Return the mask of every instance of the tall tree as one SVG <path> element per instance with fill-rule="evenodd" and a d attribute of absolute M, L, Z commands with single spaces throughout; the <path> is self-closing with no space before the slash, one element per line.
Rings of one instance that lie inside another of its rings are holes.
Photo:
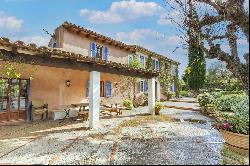
<path fill-rule="evenodd" d="M 189 67 L 191 71 L 189 75 L 188 76 L 188 84 L 190 89 L 195 91 L 198 92 L 203 86 L 205 82 L 206 74 L 206 62 L 204 52 L 200 46 L 199 47 L 200 39 L 198 31 L 197 33 L 194 27 L 190 26 L 188 30 L 189 39 L 189 43 L 188 54 L 189 60 L 188 67 Z M 194 24 L 198 22 L 198 16 L 196 12 L 194 11 L 193 10 L 191 19 Z"/>
<path fill-rule="evenodd" d="M 203 50 L 198 46 L 194 45 L 190 45 L 192 46 L 189 46 L 189 62 L 188 66 L 190 67 L 191 71 L 189 75 L 188 76 L 188 84 L 190 89 L 195 91 L 198 92 L 199 90 L 199 89 L 203 88 L 204 82 L 205 84 L 206 74 L 206 64 Z"/>

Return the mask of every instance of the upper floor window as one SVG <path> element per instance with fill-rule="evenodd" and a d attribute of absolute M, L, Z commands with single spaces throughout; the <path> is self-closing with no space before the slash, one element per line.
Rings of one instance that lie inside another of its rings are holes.
<path fill-rule="evenodd" d="M 171 72 L 172 76 L 175 76 L 176 74 L 176 67 L 177 66 L 173 65 L 171 67 Z"/>
<path fill-rule="evenodd" d="M 132 55 L 128 55 L 128 65 L 130 65 L 131 64 L 133 60 L 133 56 Z"/>
<path fill-rule="evenodd" d="M 108 51 L 108 47 L 100 45 L 95 43 L 91 43 L 90 48 L 90 53 L 91 57 L 97 58 L 105 60 L 108 60 L 108 54 L 109 56 Z"/>
<path fill-rule="evenodd" d="M 160 65 L 158 60 L 154 59 L 153 60 L 153 69 L 156 70 L 160 70 Z"/>
<path fill-rule="evenodd" d="M 144 68 L 145 66 L 145 56 L 141 55 L 140 56 L 140 62 L 142 67 Z"/>

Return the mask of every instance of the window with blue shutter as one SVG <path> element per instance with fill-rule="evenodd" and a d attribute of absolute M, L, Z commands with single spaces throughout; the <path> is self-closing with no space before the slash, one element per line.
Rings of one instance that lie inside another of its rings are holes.
<path fill-rule="evenodd" d="M 91 53 L 91 57 L 96 57 L 96 43 L 91 43 L 90 47 Z"/>
<path fill-rule="evenodd" d="M 105 46 L 104 49 L 104 60 L 106 60 L 107 62 L 108 58 L 108 47 Z"/>
<path fill-rule="evenodd" d="M 156 65 L 155 63 L 155 69 L 158 70 L 159 70 L 159 61 L 157 60 L 155 61 Z"/>
<path fill-rule="evenodd" d="M 106 83 L 106 97 L 111 97 L 112 95 L 112 88 L 111 83 L 112 82 L 108 81 Z"/>
<path fill-rule="evenodd" d="M 172 87 L 172 92 L 175 92 L 175 84 L 173 82 Z"/>
<path fill-rule="evenodd" d="M 86 97 L 89 97 L 89 89 L 90 81 L 88 79 L 87 83 L 86 92 Z"/>
<path fill-rule="evenodd" d="M 144 92 L 147 92 L 148 89 L 147 80 L 144 80 Z"/>
<path fill-rule="evenodd" d="M 145 65 L 145 58 L 142 54 L 140 57 L 140 62 L 142 67 L 146 66 Z"/>
<path fill-rule="evenodd" d="M 153 58 L 153 69 L 157 68 L 156 67 L 156 62 Z"/>

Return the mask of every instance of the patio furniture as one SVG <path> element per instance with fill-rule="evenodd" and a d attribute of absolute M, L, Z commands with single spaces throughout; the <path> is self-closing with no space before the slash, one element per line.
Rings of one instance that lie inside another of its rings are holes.
<path fill-rule="evenodd" d="M 52 110 L 51 111 L 53 120 L 61 120 L 65 118 L 70 118 L 77 117 L 78 113 L 78 109 L 75 108 L 69 105 L 63 105 L 59 106 L 56 108 Z"/>
<path fill-rule="evenodd" d="M 110 112 L 114 112 L 118 115 L 122 115 L 122 112 L 120 108 L 116 107 L 114 107 L 106 105 L 102 105 L 100 106 L 100 110 L 102 110 L 106 111 L 106 110 Z"/>
<path fill-rule="evenodd" d="M 89 103 L 85 102 L 87 103 L 84 103 L 70 104 L 74 107 L 79 107 L 78 116 L 78 118 L 82 118 L 84 120 L 82 121 L 87 121 L 88 120 L 88 116 L 89 110 L 87 107 L 89 107 Z"/>
<path fill-rule="evenodd" d="M 34 120 L 43 120 L 48 119 L 48 104 L 43 104 L 45 103 L 41 100 L 34 100 L 32 101 L 31 102 L 31 112 L 32 116 L 31 118 L 32 122 Z"/>
<path fill-rule="evenodd" d="M 63 110 L 65 111 L 65 115 L 64 118 L 62 118 L 60 122 L 58 123 L 60 123 L 64 122 L 66 118 L 70 118 L 70 114 L 69 114 L 71 110 L 71 107 L 67 105 L 65 106 L 64 106 Z"/>

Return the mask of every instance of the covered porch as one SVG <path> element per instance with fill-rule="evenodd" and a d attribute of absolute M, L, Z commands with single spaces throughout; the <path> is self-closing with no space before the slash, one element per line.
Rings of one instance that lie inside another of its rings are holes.
<path fill-rule="evenodd" d="M 156 78 L 159 73 L 155 71 L 149 71 L 144 69 L 140 69 L 132 68 L 127 65 L 114 62 L 106 61 L 89 57 L 85 57 L 81 55 L 50 48 L 44 47 L 37 48 L 36 46 L 31 44 L 27 45 L 20 41 L 14 42 L 16 43 L 11 43 L 8 39 L 2 38 L 0 41 L 1 58 L 3 61 L 20 62 L 20 63 L 59 68 L 64 69 L 68 69 L 82 71 L 89 71 L 89 127 L 94 128 L 98 127 L 99 123 L 100 105 L 100 77 L 101 73 L 106 73 L 125 76 L 136 77 L 146 79 L 148 79 L 148 104 L 149 108 L 148 113 L 153 114 L 154 104 L 155 106 L 156 90 L 155 86 Z M 29 109 L 26 113 L 30 113 Z"/>

